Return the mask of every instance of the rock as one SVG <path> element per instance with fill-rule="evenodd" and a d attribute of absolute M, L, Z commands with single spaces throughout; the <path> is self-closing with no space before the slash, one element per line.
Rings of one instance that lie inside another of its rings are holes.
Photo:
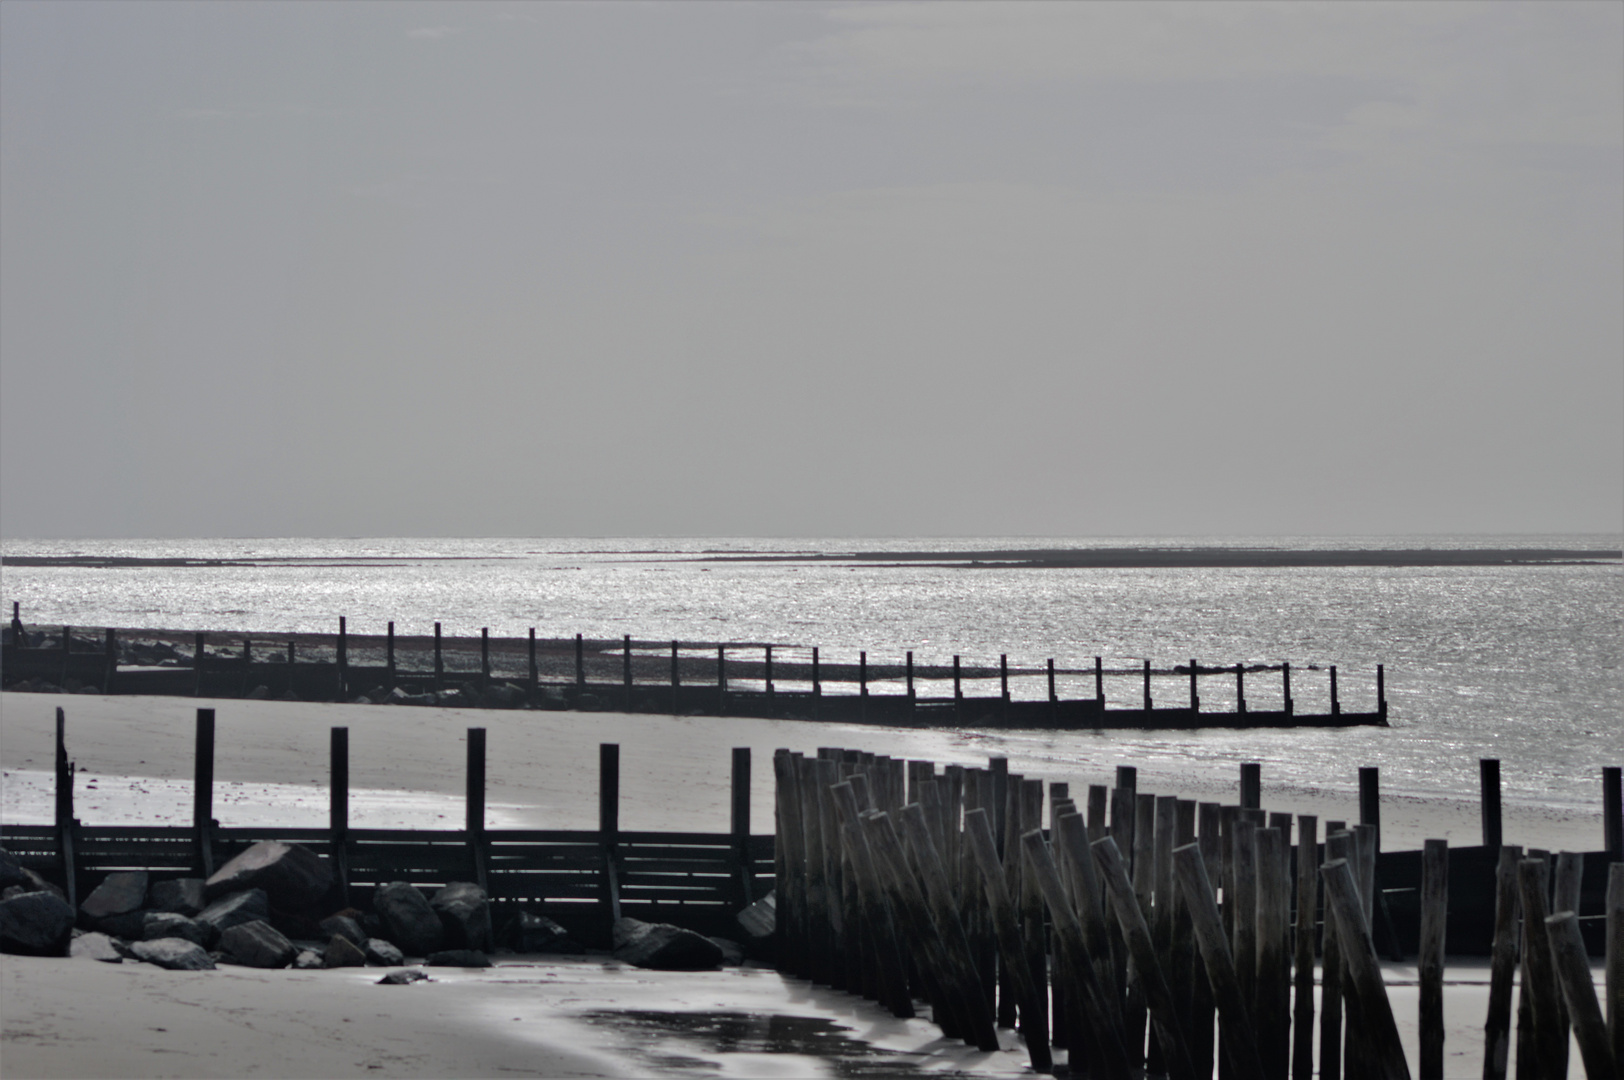
<path fill-rule="evenodd" d="M 191 941 L 205 948 L 209 948 L 219 936 L 212 926 L 173 912 L 146 912 L 143 917 L 142 930 L 138 940 L 154 940 L 173 937 Z"/>
<path fill-rule="evenodd" d="M 721 950 L 723 966 L 741 966 L 745 960 L 745 951 L 742 945 L 730 939 L 718 937 L 707 938 Z"/>
<path fill-rule="evenodd" d="M 310 949 L 301 949 L 295 959 L 292 966 L 296 969 L 305 970 L 315 970 L 323 968 L 323 957 L 321 953 Z"/>
<path fill-rule="evenodd" d="M 144 871 L 124 871 L 109 873 L 103 880 L 80 904 L 80 911 L 92 922 L 112 916 L 126 914 L 141 909 L 145 902 L 148 885 L 148 874 Z"/>
<path fill-rule="evenodd" d="M 62 897 L 48 891 L 38 890 L 0 900 L 0 952 L 28 955 L 63 955 L 69 941 L 76 919 L 75 912 Z"/>
<path fill-rule="evenodd" d="M 770 892 L 764 898 L 748 906 L 737 914 L 736 919 L 739 924 L 752 938 L 761 939 L 769 937 L 774 933 L 776 922 L 776 892 Z"/>
<path fill-rule="evenodd" d="M 630 918 L 616 920 L 613 927 L 614 957 L 635 966 L 660 970 L 700 970 L 716 968 L 723 962 L 723 952 L 709 937 L 665 923 L 646 923 Z"/>
<path fill-rule="evenodd" d="M 289 688 L 279 695 L 277 695 L 276 700 L 287 702 L 297 702 L 301 700 L 297 694 L 293 689 Z"/>
<path fill-rule="evenodd" d="M 323 953 L 322 968 L 332 968 L 354 966 L 366 967 L 367 957 L 360 947 L 344 936 L 335 933 Z"/>
<path fill-rule="evenodd" d="M 250 700 L 268 700 L 270 696 L 270 692 L 268 686 L 262 684 L 255 687 L 248 693 L 247 698 Z"/>
<path fill-rule="evenodd" d="M 133 943 L 130 947 L 130 952 L 136 959 L 170 970 L 214 970 L 216 966 L 209 953 L 195 943 L 177 938 L 167 938 Z"/>
<path fill-rule="evenodd" d="M 219 868 L 206 882 L 205 893 L 211 899 L 246 889 L 262 889 L 274 907 L 292 912 L 304 911 L 319 901 L 332 885 L 332 874 L 326 860 L 301 845 L 272 841 L 263 841 L 253 845 Z"/>
<path fill-rule="evenodd" d="M 525 700 L 525 690 L 509 682 L 495 683 L 487 688 L 483 695 L 483 702 L 487 707 L 514 708 L 520 705 Z"/>
<path fill-rule="evenodd" d="M 344 915 L 335 915 L 321 921 L 318 926 L 321 932 L 329 936 L 341 936 L 357 947 L 363 947 L 369 938 L 354 918 Z"/>
<path fill-rule="evenodd" d="M 198 915 L 207 905 L 204 880 L 200 878 L 182 878 L 150 883 L 148 890 L 147 906 L 151 911 L 176 913 L 190 918 Z"/>
<path fill-rule="evenodd" d="M 290 966 L 299 951 L 282 933 L 263 920 L 255 920 L 233 926 L 221 933 L 219 943 L 221 951 L 233 962 L 250 967 L 276 969 Z"/>
<path fill-rule="evenodd" d="M 464 882 L 451 882 L 436 892 L 430 903 L 440 919 L 445 932 L 444 943 L 448 948 L 490 951 L 494 948 L 489 905 L 485 891 L 476 884 Z"/>
<path fill-rule="evenodd" d="M 22 866 L 15 856 L 3 847 L 0 847 L 0 890 L 16 886 L 26 886 L 31 883 L 26 868 Z"/>
<path fill-rule="evenodd" d="M 28 886 L 19 884 L 7 887 L 0 891 L 0 900 L 7 899 L 32 891 L 37 891 Z"/>
<path fill-rule="evenodd" d="M 503 940 L 516 951 L 522 953 L 540 953 L 560 955 L 582 955 L 585 951 L 584 946 L 574 939 L 566 928 L 545 915 L 520 910 L 504 932 Z"/>
<path fill-rule="evenodd" d="M 372 937 L 363 944 L 363 951 L 369 965 L 391 967 L 403 965 L 406 960 L 400 950 L 392 943 L 382 938 Z"/>
<path fill-rule="evenodd" d="M 464 949 L 453 949 L 434 952 L 428 955 L 425 961 L 426 966 L 477 968 L 488 968 L 493 966 L 487 955 L 483 951 Z"/>
<path fill-rule="evenodd" d="M 266 895 L 261 889 L 251 889 L 222 897 L 209 905 L 196 917 L 196 921 L 212 926 L 216 932 L 221 933 L 233 926 L 252 921 L 268 919 L 270 912 Z"/>
<path fill-rule="evenodd" d="M 145 936 L 144 929 L 146 912 L 138 910 L 96 920 L 91 924 L 94 929 L 114 937 L 130 941 L 142 940 Z"/>
<path fill-rule="evenodd" d="M 431 981 L 425 972 L 415 969 L 407 969 L 401 971 L 391 972 L 378 980 L 378 985 L 407 985 L 421 981 Z"/>
<path fill-rule="evenodd" d="M 383 921 L 388 933 L 388 938 L 394 942 L 408 955 L 425 956 L 440 949 L 445 938 L 440 918 L 419 890 L 405 882 L 393 882 L 379 887 L 374 894 L 373 906 Z"/>
<path fill-rule="evenodd" d="M 69 943 L 68 954 L 69 958 L 93 960 L 109 963 L 122 963 L 124 957 L 122 951 L 117 948 L 112 937 L 98 932 L 86 932 L 73 937 Z"/>

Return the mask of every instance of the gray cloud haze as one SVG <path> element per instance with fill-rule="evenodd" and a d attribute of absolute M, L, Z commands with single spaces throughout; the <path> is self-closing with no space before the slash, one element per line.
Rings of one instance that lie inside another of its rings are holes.
<path fill-rule="evenodd" d="M 0 11 L 0 528 L 8 537 L 237 535 L 978 534 L 1615 531 L 1624 526 L 1624 5 L 1597 3 L 1379 4 L 40 4 L 6 0 Z"/>

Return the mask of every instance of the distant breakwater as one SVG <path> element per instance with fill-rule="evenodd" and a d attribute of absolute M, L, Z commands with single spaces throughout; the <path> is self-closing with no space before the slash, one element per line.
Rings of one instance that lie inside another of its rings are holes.
<path fill-rule="evenodd" d="M 1384 665 L 1375 665 L 1373 693 L 1360 691 L 1365 708 L 1344 708 L 1335 665 L 1295 668 L 1295 675 L 1328 683 L 1328 711 L 1299 713 L 1292 693 L 1292 664 L 1185 664 L 1105 668 L 1102 656 L 1086 667 L 1013 663 L 1003 654 L 997 664 L 916 664 L 910 650 L 897 662 L 869 662 L 867 650 L 840 661 L 825 660 L 818 647 L 747 643 L 538 638 L 533 628 L 526 638 L 450 637 L 435 623 L 432 635 L 395 635 L 393 621 L 384 635 L 351 635 L 342 617 L 335 634 L 256 634 L 107 628 L 98 632 L 61 626 L 25 626 L 16 605 L 5 632 L 0 677 L 5 689 L 486 707 L 594 710 L 850 722 L 896 726 L 1082 730 L 1388 726 Z M 1203 710 L 1200 687 L 1214 679 L 1232 680 L 1234 708 Z M 1107 708 L 1105 679 L 1133 680 L 1139 693 L 1135 706 Z M 1187 684 L 1186 694 L 1155 700 L 1152 679 L 1172 676 Z M 1061 697 L 1056 679 L 1085 682 L 1092 675 L 1093 697 Z M 1264 679 L 1268 708 L 1247 702 L 1248 676 L 1254 691 Z"/>

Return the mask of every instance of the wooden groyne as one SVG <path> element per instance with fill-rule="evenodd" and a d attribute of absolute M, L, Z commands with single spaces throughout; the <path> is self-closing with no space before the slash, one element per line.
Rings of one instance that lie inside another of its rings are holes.
<path fill-rule="evenodd" d="M 1613 1075 L 1624 999 L 1624 795 L 1619 767 L 1603 767 L 1603 850 L 1554 854 L 1501 843 L 1498 761 L 1483 761 L 1482 846 L 1456 847 L 1431 839 L 1420 852 L 1383 850 L 1378 770 L 1359 769 L 1358 822 L 1324 821 L 1265 809 L 1260 762 L 1242 765 L 1234 805 L 1143 792 L 1130 765 L 1074 794 L 1068 783 L 1014 773 L 996 756 L 984 768 L 911 761 L 842 748 L 773 754 L 774 832 L 751 833 L 752 755 L 734 748 L 725 832 L 622 831 L 619 745 L 600 746 L 597 830 L 488 829 L 485 821 L 485 729 L 468 728 L 463 829 L 359 829 L 349 825 L 349 731 L 331 729 L 328 828 L 222 827 L 214 818 L 215 710 L 197 709 L 192 814 L 190 826 L 101 826 L 77 820 L 65 711 L 57 711 L 55 821 L 41 826 L 0 823 L 0 842 L 25 865 L 63 886 L 73 904 L 111 870 L 146 870 L 158 879 L 204 875 L 261 839 L 300 843 L 331 861 L 347 904 L 390 880 L 423 886 L 477 880 L 498 912 L 523 907 L 544 911 L 584 941 L 602 944 L 621 915 L 737 937 L 742 925 L 782 972 L 869 998 L 898 1016 L 928 1015 L 949 1036 L 995 1050 L 1001 1028 L 1018 1027 L 1035 1071 L 1056 1071 L 1061 1050 L 1071 1074 L 1212 1076 L 1283 1078 L 1409 1076 L 1377 961 L 1415 957 L 1421 983 L 1421 1077 L 1442 1076 L 1445 955 L 1493 955 L 1484 1075 L 1505 1080 L 1512 1016 L 1518 1016 L 1520 1056 L 1564 1042 L 1571 1023 L 1591 1077 Z M 1591 987 L 1587 957 L 1607 956 L 1607 1024 Z M 1528 1060 L 1516 1062 L 1519 1075 L 1544 1075 Z"/>
<path fill-rule="evenodd" d="M 1345 707 L 1336 665 L 1292 669 L 1292 664 L 1180 664 L 1156 668 L 1148 658 L 1127 666 L 1096 656 L 1086 666 L 1013 665 L 1005 654 L 995 663 L 916 664 L 913 651 L 888 660 L 824 656 L 820 648 L 769 644 L 659 642 L 642 639 L 541 639 L 532 628 L 526 638 L 452 638 L 435 623 L 432 635 L 397 635 L 392 621 L 383 635 L 352 635 L 341 617 L 335 634 L 245 634 L 25 627 L 15 607 L 0 662 L 4 687 L 47 687 L 117 694 L 152 694 L 568 709 L 803 719 L 908 726 L 1032 729 L 1156 729 L 1387 726 L 1385 666 L 1376 664 L 1373 692 L 1362 707 Z M 1301 691 L 1307 678 L 1324 681 L 1325 711 L 1300 711 L 1293 687 Z M 1226 682 L 1230 708 L 1203 707 L 1201 689 Z M 1107 706 L 1106 679 L 1119 692 L 1128 685 L 1130 703 Z M 1066 685 L 1093 690 L 1089 696 L 1062 696 Z"/>

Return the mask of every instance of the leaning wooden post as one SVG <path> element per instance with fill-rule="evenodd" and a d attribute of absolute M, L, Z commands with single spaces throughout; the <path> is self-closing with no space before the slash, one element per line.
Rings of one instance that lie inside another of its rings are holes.
<path fill-rule="evenodd" d="M 433 666 L 434 674 L 434 688 L 437 693 L 442 688 L 444 672 L 443 650 L 442 643 L 442 625 L 437 620 L 434 624 Z"/>
<path fill-rule="evenodd" d="M 1502 843 L 1502 829 L 1500 763 L 1499 759 L 1480 759 L 1480 779 L 1482 835 L 1483 846 L 1494 852 L 1498 851 Z"/>
<path fill-rule="evenodd" d="M 77 823 L 74 811 L 74 785 L 75 765 L 67 756 L 65 737 L 65 710 L 58 706 L 55 711 L 56 727 L 55 760 L 55 827 L 69 907 L 77 911 L 77 861 L 75 851 Z"/>
<path fill-rule="evenodd" d="M 1548 937 L 1539 931 L 1547 915 L 1546 896 L 1549 883 L 1549 867 L 1546 858 L 1524 858 L 1518 864 L 1518 886 L 1524 921 L 1522 982 L 1519 1001 L 1529 1003 L 1533 1030 L 1526 1033 L 1519 1025 L 1518 1072 L 1523 1072 L 1525 1053 L 1543 1075 L 1566 1076 L 1567 1070 L 1568 1033 Z"/>
<path fill-rule="evenodd" d="M 599 818 L 599 845 L 604 864 L 604 874 L 602 884 L 602 901 L 612 922 L 620 919 L 620 904 L 617 857 L 619 826 L 618 812 L 619 800 L 619 744 L 603 743 L 600 747 Z"/>
<path fill-rule="evenodd" d="M 196 730 L 194 772 L 193 824 L 200 865 L 205 878 L 212 877 L 215 869 L 213 842 L 214 822 L 212 812 L 215 736 L 215 710 L 211 708 L 198 708 L 196 715 Z"/>
<path fill-rule="evenodd" d="M 1485 1027 L 1484 1080 L 1505 1080 L 1509 1063 L 1513 984 L 1518 962 L 1518 931 L 1520 919 L 1520 898 L 1517 879 L 1517 867 L 1523 851 L 1518 845 L 1503 845 L 1499 847 L 1496 875 L 1496 903 L 1488 1007 Z"/>
<path fill-rule="evenodd" d="M 1410 1074 L 1404 1055 L 1397 1027 L 1363 910 L 1363 903 L 1350 865 L 1343 858 L 1327 861 L 1320 871 L 1328 907 L 1334 912 L 1350 991 L 1356 1001 L 1360 1020 L 1360 1036 L 1372 1075 L 1382 1080 L 1409 1080 Z"/>
<path fill-rule="evenodd" d="M 1313 1064 L 1315 941 L 1315 915 L 1318 881 L 1318 820 L 1316 815 L 1298 815 L 1296 910 L 1294 952 L 1294 1028 L 1291 1072 L 1294 1080 L 1312 1080 Z"/>
<path fill-rule="evenodd" d="M 1604 849 L 1612 862 L 1624 861 L 1624 769 L 1615 766 L 1602 768 L 1603 787 Z"/>
<path fill-rule="evenodd" d="M 345 906 L 349 905 L 348 845 L 347 840 L 349 817 L 349 747 L 347 727 L 334 726 L 330 730 L 330 843 L 331 856 Z"/>
<path fill-rule="evenodd" d="M 1605 962 L 1607 998 L 1606 1017 L 1612 1050 L 1616 1061 L 1624 1069 L 1624 863 L 1615 862 L 1609 865 L 1609 874 L 1605 896 Z"/>
<path fill-rule="evenodd" d="M 1448 897 L 1448 842 L 1441 839 L 1427 839 L 1424 843 L 1422 866 L 1420 941 L 1418 960 L 1419 994 L 1420 1054 L 1418 1068 L 1420 1080 L 1442 1080 L 1444 1073 L 1445 1028 L 1444 1019 L 1444 984 L 1445 946 Z"/>
<path fill-rule="evenodd" d="M 857 886 L 862 925 L 868 933 L 878 975 L 878 998 L 896 1017 L 906 1019 L 915 1015 L 907 978 L 908 964 L 897 925 L 900 916 L 894 915 L 886 900 L 884 880 L 876 864 L 860 819 L 863 811 L 858 794 L 862 773 L 832 787 L 836 813 L 840 819 L 842 843 L 850 855 Z"/>
<path fill-rule="evenodd" d="M 486 788 L 486 729 L 481 727 L 467 729 L 467 760 L 465 810 L 467 840 L 477 884 L 489 893 L 485 828 Z"/>
<path fill-rule="evenodd" d="M 1545 932 L 1584 1064 L 1588 1080 L 1617 1080 L 1618 1069 L 1592 979 L 1587 952 L 1579 929 L 1577 913 L 1570 910 L 1556 913 L 1545 920 Z"/>
<path fill-rule="evenodd" d="M 1175 872 L 1184 902 L 1191 915 L 1192 927 L 1222 1028 L 1221 1052 L 1232 1074 L 1237 1078 L 1260 1077 L 1264 1075 L 1249 1011 L 1236 974 L 1234 963 L 1215 898 L 1198 845 L 1184 845 L 1173 851 Z"/>
<path fill-rule="evenodd" d="M 753 868 L 750 855 L 751 763 L 751 748 L 747 747 L 733 747 L 731 757 L 731 834 L 740 888 L 739 893 L 742 908 L 754 903 L 753 890 Z"/>

